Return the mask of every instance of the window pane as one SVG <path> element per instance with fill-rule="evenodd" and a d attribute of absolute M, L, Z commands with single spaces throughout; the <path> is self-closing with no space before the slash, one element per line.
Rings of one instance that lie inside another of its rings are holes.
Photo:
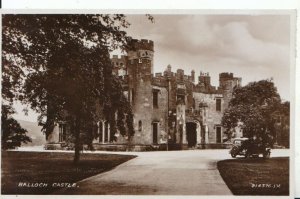
<path fill-rule="evenodd" d="M 155 91 L 153 93 L 153 107 L 156 108 L 158 107 L 158 93 L 159 92 Z"/>
<path fill-rule="evenodd" d="M 221 111 L 221 99 L 216 99 L 216 111 Z"/>

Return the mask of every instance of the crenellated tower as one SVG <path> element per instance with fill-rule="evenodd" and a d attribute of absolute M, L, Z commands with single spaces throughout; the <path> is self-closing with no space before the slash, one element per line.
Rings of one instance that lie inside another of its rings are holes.
<path fill-rule="evenodd" d="M 229 104 L 230 99 L 231 101 L 233 91 L 235 87 L 237 87 L 241 86 L 241 83 L 242 79 L 237 77 L 234 77 L 233 73 L 220 73 L 219 76 L 219 89 L 222 91 L 224 99 L 224 106 L 227 108 Z"/>
<path fill-rule="evenodd" d="M 139 40 L 133 39 L 129 42 L 129 46 L 127 50 L 128 62 L 128 66 L 134 78 L 141 78 L 145 79 L 150 78 L 153 73 L 153 64 L 154 46 L 153 41 L 149 40 L 143 40 L 145 39 Z"/>
<path fill-rule="evenodd" d="M 153 41 L 141 39 L 141 40 L 132 39 L 128 44 L 127 53 L 127 59 L 128 81 L 128 92 L 130 101 L 132 105 L 135 121 L 135 126 L 142 126 L 139 132 L 140 136 L 135 136 L 134 139 L 135 143 L 146 144 L 151 144 L 153 139 L 151 132 L 152 132 L 151 127 L 152 116 L 151 112 L 156 104 L 152 103 L 154 95 L 158 95 L 158 92 L 153 91 L 151 82 L 153 71 L 153 62 L 154 46 Z"/>

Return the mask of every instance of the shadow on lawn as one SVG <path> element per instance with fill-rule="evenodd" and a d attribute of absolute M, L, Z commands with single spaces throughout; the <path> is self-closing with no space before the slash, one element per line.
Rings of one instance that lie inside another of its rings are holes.
<path fill-rule="evenodd" d="M 217 164 L 220 173 L 223 179 L 234 195 L 289 195 L 289 157 L 279 157 L 277 158 L 264 159 L 262 158 L 244 158 L 234 159 L 219 161 Z"/>
<path fill-rule="evenodd" d="M 80 162 L 76 167 L 73 163 L 73 153 L 42 152 L 32 152 L 2 151 L 2 162 L 1 189 L 2 194 L 50 194 L 54 191 L 66 187 L 72 189 L 76 189 L 76 182 L 91 176 L 110 170 L 118 165 L 136 157 L 131 155 L 100 154 L 82 154 Z"/>

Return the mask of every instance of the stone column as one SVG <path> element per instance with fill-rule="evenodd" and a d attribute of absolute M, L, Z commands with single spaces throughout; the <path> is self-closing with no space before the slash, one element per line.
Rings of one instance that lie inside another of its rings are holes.
<path fill-rule="evenodd" d="M 57 122 L 54 127 L 52 132 L 51 133 L 48 137 L 46 141 L 46 143 L 54 143 L 52 142 L 58 143 L 59 141 L 59 126 Z"/>
<path fill-rule="evenodd" d="M 107 123 L 108 127 L 108 131 L 107 129 L 108 133 L 108 144 L 110 141 L 110 125 L 111 124 Z"/>
<path fill-rule="evenodd" d="M 177 126 L 177 129 L 175 133 L 176 139 L 176 143 L 179 144 L 180 144 L 181 140 L 180 136 L 181 130 L 180 124 L 178 128 Z"/>
<path fill-rule="evenodd" d="M 105 141 L 105 121 L 102 121 L 102 143 L 106 142 Z"/>
<path fill-rule="evenodd" d="M 93 143 L 98 143 L 99 141 L 99 137 L 98 138 L 94 138 Z M 99 135 L 99 122 L 96 123 L 97 127 L 97 134 Z"/>
<path fill-rule="evenodd" d="M 186 123 L 184 123 L 183 126 L 183 143 L 182 141 L 183 144 L 187 144 L 187 138 L 186 127 Z"/>
<path fill-rule="evenodd" d="M 195 144 L 201 144 L 201 127 L 199 123 L 197 123 L 197 127 L 196 131 L 197 137 L 197 143 Z"/>
<path fill-rule="evenodd" d="M 205 125 L 205 143 L 208 144 L 209 143 L 208 134 L 208 127 L 209 126 Z"/>

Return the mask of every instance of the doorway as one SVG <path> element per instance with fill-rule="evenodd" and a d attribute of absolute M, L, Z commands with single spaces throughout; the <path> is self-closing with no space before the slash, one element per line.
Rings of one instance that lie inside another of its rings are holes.
<path fill-rule="evenodd" d="M 216 128 L 216 142 L 218 143 L 222 143 L 221 136 L 221 128 L 222 127 L 218 126 Z"/>
<path fill-rule="evenodd" d="M 186 133 L 187 137 L 188 147 L 194 147 L 197 143 L 197 133 L 196 128 L 197 126 L 195 122 L 189 122 L 187 123 L 186 124 Z"/>
<path fill-rule="evenodd" d="M 152 125 L 153 139 L 153 144 L 157 144 L 158 142 L 157 143 L 158 139 L 158 122 L 153 122 Z"/>

